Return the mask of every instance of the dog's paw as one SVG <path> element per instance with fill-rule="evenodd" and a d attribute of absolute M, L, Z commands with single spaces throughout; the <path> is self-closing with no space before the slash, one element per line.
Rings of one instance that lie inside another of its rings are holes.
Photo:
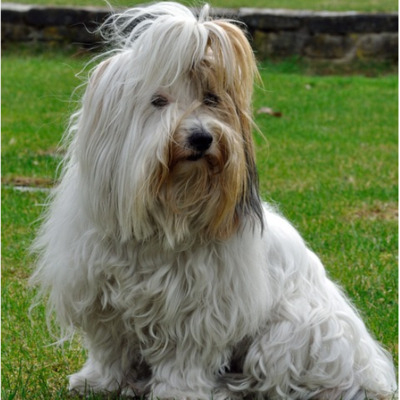
<path fill-rule="evenodd" d="M 85 366 L 82 370 L 74 374 L 69 377 L 69 391 L 82 395 L 86 395 L 92 393 L 102 392 L 102 393 L 118 391 L 120 388 L 118 382 L 110 377 L 104 377 L 94 369 Z"/>
<path fill-rule="evenodd" d="M 99 382 L 100 376 L 96 376 L 94 373 L 90 374 L 84 373 L 82 371 L 69 376 L 69 385 L 68 387 L 69 391 L 82 395 L 85 395 L 89 393 L 98 391 L 99 387 Z"/>
<path fill-rule="evenodd" d="M 194 393 L 189 389 L 178 389 L 169 385 L 165 383 L 158 383 L 153 386 L 151 392 L 148 397 L 148 400 L 155 400 L 153 399 L 162 400 L 212 400 L 211 392 L 210 395 L 206 396 L 198 392 Z"/>
<path fill-rule="evenodd" d="M 121 395 L 125 397 L 131 397 L 135 398 L 137 397 L 144 396 L 149 393 L 149 382 L 146 380 L 140 380 L 136 381 L 128 380 L 130 381 L 126 382 L 126 386 L 121 390 Z M 145 397 L 150 400 L 154 400 L 157 398 L 150 396 Z"/>
<path fill-rule="evenodd" d="M 69 391 L 80 394 L 84 394 L 88 392 L 89 391 L 89 387 L 90 385 L 88 380 L 86 374 L 83 374 L 80 372 L 74 374 L 69 377 L 69 385 L 68 387 Z"/>

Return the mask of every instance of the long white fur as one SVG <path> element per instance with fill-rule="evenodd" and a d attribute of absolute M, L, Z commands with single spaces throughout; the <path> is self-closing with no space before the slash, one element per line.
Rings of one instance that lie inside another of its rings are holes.
<path fill-rule="evenodd" d="M 238 228 L 225 238 L 205 239 L 204 230 L 213 220 L 212 209 L 205 204 L 191 205 L 191 214 L 175 215 L 151 190 L 155 171 L 168 171 L 167 148 L 196 124 L 230 138 L 230 148 L 239 154 L 224 167 L 241 158 L 241 144 L 234 127 L 197 103 L 191 83 L 185 72 L 213 55 L 206 52 L 210 31 L 218 41 L 223 59 L 227 87 L 232 87 L 236 69 L 234 50 L 225 30 L 208 19 L 206 6 L 198 20 L 186 7 L 173 3 L 161 3 L 147 7 L 130 10 L 111 19 L 107 26 L 113 28 L 108 38 L 116 47 L 92 73 L 80 110 L 72 117 L 69 132 L 70 144 L 60 185 L 54 190 L 46 218 L 34 246 L 39 255 L 37 268 L 32 278 L 49 297 L 49 311 L 54 311 L 65 334 L 77 329 L 83 334 L 89 357 L 83 369 L 70 377 L 70 389 L 83 393 L 88 387 L 95 391 L 121 391 L 126 394 L 147 393 L 163 398 L 190 399 L 231 399 L 244 397 L 276 399 L 337 399 L 390 398 L 396 389 L 396 378 L 390 355 L 371 337 L 360 317 L 340 289 L 328 278 L 318 257 L 309 250 L 295 229 L 266 203 L 262 207 L 263 228 L 242 212 Z M 150 104 L 153 95 L 162 89 L 173 99 L 167 111 L 155 112 Z M 200 176 L 206 164 L 201 160 L 196 164 L 184 164 L 177 177 L 189 176 L 193 167 Z M 176 186 L 175 190 L 183 192 L 194 190 L 193 182 Z M 219 142 L 214 141 L 210 151 L 212 157 L 219 155 Z M 251 96 L 251 88 L 245 87 L 243 96 Z"/>

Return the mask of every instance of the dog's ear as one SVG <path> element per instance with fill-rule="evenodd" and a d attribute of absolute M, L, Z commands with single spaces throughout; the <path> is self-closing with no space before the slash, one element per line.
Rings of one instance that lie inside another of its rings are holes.
<path fill-rule="evenodd" d="M 96 140 L 105 133 L 105 119 L 109 115 L 110 109 L 117 106 L 117 102 L 111 102 L 110 96 L 112 90 L 116 91 L 120 90 L 114 81 L 115 71 L 113 72 L 111 67 L 116 56 L 114 56 L 103 61 L 91 70 L 84 95 L 82 99 L 82 106 L 81 113 L 85 115 L 85 118 L 81 118 L 81 124 L 85 123 L 86 129 L 80 132 L 79 137 L 82 141 L 86 141 L 91 139 Z M 87 149 L 90 144 L 85 142 L 79 147 Z M 96 134 L 96 138 L 92 137 Z"/>
<path fill-rule="evenodd" d="M 112 188 L 116 175 L 116 168 L 115 155 L 119 153 L 119 148 L 121 141 L 115 140 L 116 133 L 112 123 L 116 115 L 117 101 L 112 99 L 117 97 L 117 91 L 122 90 L 114 84 L 112 77 L 112 64 L 115 58 L 111 57 L 97 65 L 90 73 L 81 102 L 81 108 L 71 119 L 69 134 L 73 134 L 72 150 L 80 171 L 79 177 L 82 188 L 81 192 L 92 220 L 99 224 L 101 229 L 107 234 L 117 229 L 115 216 L 112 211 L 116 209 L 117 201 Z"/>
<path fill-rule="evenodd" d="M 125 172 L 120 166 L 123 161 L 127 138 L 130 134 L 129 121 L 125 116 L 128 112 L 128 103 L 121 100 L 127 97 L 126 72 L 124 61 L 121 54 L 116 54 L 101 62 L 91 71 L 82 100 L 81 108 L 75 116 L 73 122 L 75 126 L 70 131 L 74 133 L 73 151 L 79 167 L 82 190 L 88 214 L 105 235 L 118 235 L 122 238 L 130 235 L 132 230 L 127 223 L 128 218 L 122 214 L 129 208 L 124 202 L 125 198 L 122 192 L 126 189 L 124 184 Z"/>
<path fill-rule="evenodd" d="M 246 165 L 246 181 L 241 198 L 237 205 L 237 217 L 253 217 L 254 222 L 258 221 L 263 228 L 263 214 L 262 205 L 259 195 L 258 176 L 256 168 L 254 143 L 252 134 L 255 127 L 252 117 L 252 98 L 254 81 L 260 79 L 254 54 L 247 38 L 243 31 L 237 26 L 227 21 L 217 20 L 209 23 L 209 44 L 212 54 L 215 59 L 215 70 L 217 82 L 224 85 L 223 90 L 227 91 L 234 103 L 237 116 L 240 122 Z"/>

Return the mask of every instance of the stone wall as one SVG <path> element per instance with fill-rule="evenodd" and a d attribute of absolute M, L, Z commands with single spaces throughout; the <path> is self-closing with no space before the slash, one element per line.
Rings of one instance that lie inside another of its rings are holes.
<path fill-rule="evenodd" d="M 216 16 L 233 18 L 245 23 L 252 38 L 253 47 L 259 59 L 271 58 L 276 59 L 297 56 L 313 60 L 326 60 L 338 62 L 351 62 L 357 60 L 389 61 L 397 64 L 398 56 L 398 13 L 319 12 L 243 8 L 235 10 L 214 9 L 212 13 Z M 80 8 L 72 7 L 46 7 L 6 3 L 2 3 L 2 45 L 13 42 L 38 42 L 56 45 L 70 45 L 78 47 L 97 47 L 101 40 L 94 30 L 109 14 L 108 9 L 89 7 Z"/>
<path fill-rule="evenodd" d="M 308 59 L 331 60 L 342 62 L 350 62 L 356 60 L 383 60 L 397 63 L 398 55 L 398 13 L 376 14 L 370 14 L 351 12 L 340 12 L 342 13 L 278 10 L 265 10 L 243 9 L 239 18 L 248 26 L 253 38 L 253 46 L 258 52 L 261 58 L 269 57 L 278 58 L 290 57 L 294 55 L 303 57 Z"/>

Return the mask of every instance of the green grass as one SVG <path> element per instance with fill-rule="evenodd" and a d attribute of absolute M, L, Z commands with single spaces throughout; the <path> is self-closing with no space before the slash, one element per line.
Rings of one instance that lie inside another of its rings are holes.
<path fill-rule="evenodd" d="M 397 75 L 390 75 L 371 78 L 360 76 L 308 76 L 299 65 L 291 62 L 283 64 L 264 64 L 260 67 L 265 89 L 257 88 L 255 96 L 255 111 L 265 106 L 282 113 L 281 118 L 259 113 L 257 121 L 267 140 L 255 133 L 262 196 L 278 204 L 283 212 L 300 230 L 309 244 L 321 257 L 332 277 L 340 282 L 361 312 L 369 328 L 397 359 L 397 292 L 397 86 Z M 85 356 L 77 339 L 63 348 L 48 346 L 54 340 L 47 331 L 43 307 L 36 308 L 30 321 L 27 314 L 34 294 L 26 288 L 32 260 L 25 252 L 33 238 L 46 193 L 17 191 L 14 187 L 15 182 L 24 182 L 44 186 L 53 177 L 60 158 L 55 150 L 63 132 L 69 112 L 75 107 L 69 103 L 73 89 L 81 82 L 75 76 L 86 60 L 69 57 L 62 53 L 23 55 L 5 52 L 2 58 L 2 116 L 3 120 L 2 155 L 3 188 L 2 199 L 2 399 L 58 399 L 73 398 L 66 392 L 67 376 L 82 366 Z"/>
<path fill-rule="evenodd" d="M 184 0 L 180 2 L 187 5 L 199 5 L 207 2 L 214 7 L 224 7 L 231 8 L 248 7 L 271 8 L 305 9 L 314 10 L 345 11 L 351 10 L 358 11 L 374 12 L 381 11 L 395 11 L 399 8 L 396 0 L 320 0 L 316 1 L 312 0 L 254 0 L 250 3 L 245 0 L 212 0 L 208 1 L 190 0 Z M 16 2 L 21 3 L 47 5 L 63 5 L 90 6 L 94 5 L 99 6 L 103 6 L 107 3 L 103 0 L 16 0 Z M 109 2 L 115 7 L 130 7 L 136 4 L 142 4 L 149 1 L 135 0 L 116 0 Z"/>
<path fill-rule="evenodd" d="M 262 195 L 278 203 L 286 216 L 295 223 L 313 248 L 321 257 L 333 278 L 342 283 L 353 300 L 362 311 L 370 326 L 381 340 L 393 335 L 392 349 L 396 350 L 397 342 L 397 120 L 397 80 L 394 76 L 372 79 L 361 77 L 311 77 L 288 74 L 270 73 L 266 70 L 262 72 L 268 92 L 257 92 L 256 104 L 265 103 L 282 112 L 283 118 L 259 117 L 258 123 L 268 140 L 268 157 L 264 146 L 259 147 L 258 158 Z"/>

